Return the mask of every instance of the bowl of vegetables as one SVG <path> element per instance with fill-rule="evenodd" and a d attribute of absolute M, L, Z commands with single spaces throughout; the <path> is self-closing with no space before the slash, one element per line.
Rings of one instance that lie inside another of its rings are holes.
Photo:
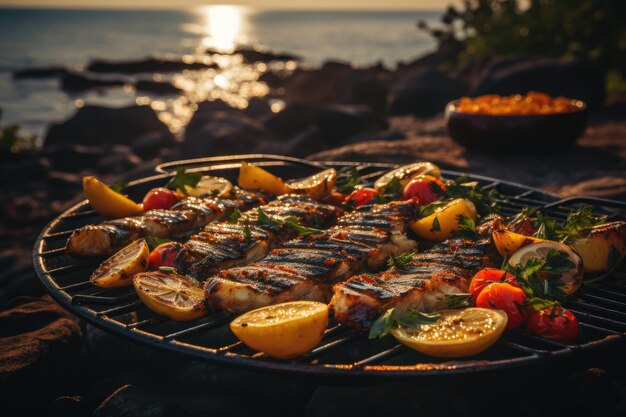
<path fill-rule="evenodd" d="M 561 97 L 553 98 L 544 93 L 530 92 L 525 95 L 514 95 L 510 96 L 488 95 L 472 98 L 464 97 L 447 104 L 445 112 L 446 127 L 453 140 L 469 149 L 494 152 L 507 152 L 513 149 L 517 152 L 527 154 L 553 152 L 572 146 L 584 132 L 587 125 L 588 113 L 586 104 L 582 101 Z"/>

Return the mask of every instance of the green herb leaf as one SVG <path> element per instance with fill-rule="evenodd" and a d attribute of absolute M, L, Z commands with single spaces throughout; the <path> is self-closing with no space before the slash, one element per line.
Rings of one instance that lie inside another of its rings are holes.
<path fill-rule="evenodd" d="M 576 211 L 570 211 L 567 216 L 566 220 L 561 229 L 556 233 L 559 239 L 564 242 L 571 242 L 578 238 L 583 238 L 587 236 L 593 227 L 605 223 L 607 218 L 607 215 L 601 215 L 595 216 L 593 213 L 593 207 L 588 205 L 587 205 Z"/>
<path fill-rule="evenodd" d="M 179 274 L 176 268 L 168 266 L 160 266 L 159 269 L 160 272 L 175 274 Z"/>
<path fill-rule="evenodd" d="M 542 239 L 549 240 L 555 240 L 557 227 L 557 222 L 554 220 L 544 216 L 541 212 L 537 211 L 535 214 L 536 218 L 532 225 L 538 230 L 532 236 Z"/>
<path fill-rule="evenodd" d="M 237 223 L 241 217 L 241 213 L 239 209 L 235 208 L 231 215 L 229 217 L 228 221 L 231 223 Z"/>
<path fill-rule="evenodd" d="M 418 328 L 421 325 L 433 324 L 437 322 L 441 317 L 441 315 L 437 313 L 432 313 L 432 314 L 420 312 L 416 310 L 410 310 L 408 314 L 404 316 L 398 318 L 393 321 L 393 325 L 396 326 L 412 329 Z"/>
<path fill-rule="evenodd" d="M 124 189 L 128 187 L 128 183 L 123 181 L 118 181 L 113 184 L 109 186 L 109 188 L 116 192 L 121 194 Z"/>
<path fill-rule="evenodd" d="M 335 189 L 339 192 L 344 194 L 348 194 L 355 190 L 356 186 L 360 185 L 362 182 L 361 178 L 356 167 L 343 167 L 337 172 L 337 176 L 335 185 Z"/>
<path fill-rule="evenodd" d="M 267 228 L 276 231 L 278 231 L 282 225 L 284 225 L 292 228 L 302 235 L 307 236 L 314 234 L 319 234 L 323 232 L 322 230 L 310 227 L 307 227 L 299 224 L 299 219 L 294 216 L 289 216 L 283 219 L 274 218 L 269 216 L 259 208 L 258 211 L 258 217 L 257 224 L 261 227 Z"/>
<path fill-rule="evenodd" d="M 524 206 L 521 211 L 509 221 L 509 225 L 514 225 L 522 222 L 530 218 L 534 215 L 537 210 L 536 208 L 532 207 Z"/>
<path fill-rule="evenodd" d="M 280 229 L 281 224 L 275 219 L 271 218 L 260 208 L 258 208 L 257 211 L 258 214 L 257 225 L 264 228 L 276 231 Z"/>
<path fill-rule="evenodd" d="M 242 232 L 243 236 L 246 241 L 250 239 L 251 237 L 251 233 L 250 226 L 247 224 L 246 223 L 243 227 Z"/>
<path fill-rule="evenodd" d="M 457 236 L 472 238 L 477 238 L 478 234 L 476 230 L 476 224 L 474 219 L 465 216 L 461 214 L 457 215 L 458 226 L 458 230 L 453 233 Z"/>
<path fill-rule="evenodd" d="M 568 258 L 567 253 L 556 250 L 549 250 L 545 258 L 529 258 L 523 266 L 509 267 L 509 271 L 517 277 L 521 288 L 529 298 L 534 297 L 560 301 L 565 299 L 566 295 L 562 287 L 564 283 L 560 278 L 561 274 L 571 269 L 574 265 Z"/>
<path fill-rule="evenodd" d="M 458 177 L 453 183 L 447 183 L 445 191 L 440 190 L 442 196 L 448 199 L 464 198 L 470 200 L 475 206 L 477 210 L 481 215 L 485 216 L 489 214 L 500 212 L 500 207 L 498 201 L 506 200 L 494 187 L 486 191 L 479 187 L 478 183 L 470 181 L 466 176 Z M 433 191 L 437 192 L 437 190 L 433 188 Z"/>
<path fill-rule="evenodd" d="M 431 226 L 430 232 L 434 232 L 442 230 L 438 219 L 435 215 L 435 217 L 432 223 L 432 228 Z"/>
<path fill-rule="evenodd" d="M 391 315 L 394 309 L 389 309 L 383 314 L 375 321 L 370 329 L 368 336 L 369 339 L 380 339 L 388 335 L 389 333 L 391 321 Z"/>
<path fill-rule="evenodd" d="M 471 306 L 471 294 L 467 293 L 462 293 L 458 294 L 445 294 L 445 298 L 448 308 L 454 309 L 458 308 L 469 307 Z"/>
<path fill-rule="evenodd" d="M 149 236 L 145 238 L 146 243 L 147 243 L 150 250 L 151 251 L 155 249 L 158 246 L 165 243 L 172 242 L 172 240 L 164 238 L 161 238 L 153 236 Z"/>
<path fill-rule="evenodd" d="M 294 216 L 289 216 L 283 220 L 283 224 L 284 224 L 296 230 L 300 235 L 304 236 L 308 236 L 314 234 L 318 234 L 322 233 L 322 230 L 310 227 L 300 225 L 298 219 Z"/>
<path fill-rule="evenodd" d="M 387 262 L 387 266 L 391 269 L 400 269 L 400 270 L 404 269 L 408 262 L 409 262 L 416 256 L 416 252 L 408 252 L 399 255 L 395 257 L 390 257 Z"/>
<path fill-rule="evenodd" d="M 449 199 L 445 200 L 441 200 L 435 201 L 427 205 L 423 206 L 420 207 L 420 218 L 426 217 L 434 213 L 439 209 L 447 205 L 452 200 Z"/>
<path fill-rule="evenodd" d="M 202 177 L 202 173 L 199 172 L 195 173 L 187 173 L 183 167 L 178 167 L 175 176 L 167 183 L 166 187 L 173 190 L 179 190 L 184 193 L 186 193 L 185 186 L 195 187 Z"/>

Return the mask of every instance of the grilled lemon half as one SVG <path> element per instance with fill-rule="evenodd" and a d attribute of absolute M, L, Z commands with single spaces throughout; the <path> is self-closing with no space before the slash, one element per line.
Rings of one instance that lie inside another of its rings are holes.
<path fill-rule="evenodd" d="M 319 200 L 329 194 L 333 189 L 336 181 L 337 173 L 335 169 L 331 168 L 310 176 L 302 180 L 287 184 L 287 191 L 299 194 L 306 194 L 315 200 Z"/>
<path fill-rule="evenodd" d="M 419 352 L 432 356 L 446 358 L 451 358 L 471 356 L 479 354 L 494 344 L 501 336 L 505 330 L 508 318 L 504 311 L 481 308 L 467 308 L 458 310 L 443 310 L 438 313 L 442 316 L 436 323 L 419 325 L 419 327 L 410 329 L 401 327 L 393 328 L 390 331 L 393 336 L 404 345 Z"/>
<path fill-rule="evenodd" d="M 187 321 L 194 320 L 203 316 L 206 314 L 206 308 L 204 291 L 187 278 L 179 275 L 160 272 L 148 272 L 134 275 L 133 282 L 136 291 L 140 298 L 149 309 L 158 314 L 166 316 L 174 320 L 181 321 Z"/>
<path fill-rule="evenodd" d="M 128 286 L 132 285 L 132 277 L 137 273 L 145 271 L 147 268 L 150 251 L 148 246 L 145 240 L 141 239 L 136 241 L 125 247 L 103 262 L 90 276 L 90 281 L 95 285 L 100 287 L 109 288 Z"/>
<path fill-rule="evenodd" d="M 234 334 L 247 346 L 275 358 L 284 359 L 296 357 L 309 351 L 319 343 L 322 338 L 328 322 L 328 306 L 324 303 L 309 301 L 295 301 L 265 307 L 248 312 L 240 316 L 231 322 L 230 327 Z"/>

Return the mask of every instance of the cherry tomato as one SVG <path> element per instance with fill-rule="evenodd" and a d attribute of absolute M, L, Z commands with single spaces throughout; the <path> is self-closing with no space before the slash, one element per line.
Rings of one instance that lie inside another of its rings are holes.
<path fill-rule="evenodd" d="M 159 245 L 150 253 L 148 263 L 148 268 L 151 270 L 157 270 L 161 267 L 174 267 L 176 259 L 180 252 L 183 248 L 181 244 L 177 242 L 168 242 Z"/>
<path fill-rule="evenodd" d="M 379 193 L 378 191 L 372 188 L 364 188 L 353 191 L 349 196 L 348 201 L 350 203 L 356 208 L 367 204 L 373 200 Z"/>
<path fill-rule="evenodd" d="M 555 340 L 566 343 L 570 343 L 575 340 L 579 332 L 579 324 L 577 319 L 572 312 L 559 306 L 551 307 L 531 313 L 526 323 L 526 332 L 548 339 Z"/>
<path fill-rule="evenodd" d="M 175 192 L 166 188 L 161 187 L 159 188 L 155 188 L 149 191 L 145 196 L 143 200 L 144 211 L 156 209 L 169 209 L 175 204 L 179 201 L 179 200 Z"/>
<path fill-rule="evenodd" d="M 528 317 L 529 311 L 524 305 L 526 301 L 526 296 L 523 290 L 508 283 L 495 282 L 490 284 L 483 289 L 479 295 L 476 302 L 476 306 L 484 308 L 499 309 L 505 311 L 508 317 L 508 322 L 506 328 L 509 330 L 519 327 Z"/>
<path fill-rule="evenodd" d="M 529 219 L 524 219 L 524 220 L 511 226 L 511 231 L 520 234 L 527 236 L 532 236 L 537 230 L 537 229 Z"/>
<path fill-rule="evenodd" d="M 334 191 L 324 199 L 325 202 L 332 205 L 339 206 L 340 206 L 345 203 L 349 196 L 346 194 L 340 193 L 336 191 Z"/>
<path fill-rule="evenodd" d="M 438 200 L 443 199 L 441 195 L 434 191 L 434 188 L 437 187 L 445 191 L 446 187 L 442 180 L 432 176 L 426 175 L 421 175 L 412 179 L 411 179 L 404 189 L 403 194 L 403 199 L 407 200 L 410 199 L 417 199 L 421 205 L 426 205 Z"/>
<path fill-rule="evenodd" d="M 469 288 L 473 302 L 475 303 L 481 291 L 490 284 L 496 282 L 505 282 L 516 287 L 520 287 L 515 276 L 502 270 L 493 268 L 484 268 L 475 274 L 471 281 Z"/>

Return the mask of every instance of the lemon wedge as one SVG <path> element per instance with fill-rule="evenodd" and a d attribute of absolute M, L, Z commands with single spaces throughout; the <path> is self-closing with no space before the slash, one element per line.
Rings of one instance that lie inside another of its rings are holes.
<path fill-rule="evenodd" d="M 416 162 L 418 163 L 409 164 L 393 170 L 383 175 L 375 181 L 374 188 L 380 193 L 384 193 L 386 188 L 393 179 L 398 180 L 404 188 L 411 178 L 420 175 L 430 175 L 437 178 L 441 178 L 441 173 L 439 167 L 429 162 Z"/>
<path fill-rule="evenodd" d="M 166 316 L 174 320 L 181 321 L 187 321 L 199 318 L 206 314 L 206 309 L 205 298 L 203 289 L 193 283 L 187 278 L 179 275 L 160 272 L 148 272 L 136 274 L 133 279 L 133 283 L 136 291 L 142 301 L 149 309 L 158 314 Z"/>
<path fill-rule="evenodd" d="M 410 224 L 410 227 L 420 238 L 431 241 L 442 241 L 451 237 L 454 231 L 458 229 L 460 215 L 475 220 L 477 216 L 477 211 L 473 203 L 466 199 L 459 198 L 452 201 L 439 209 L 434 213 Z"/>
<path fill-rule="evenodd" d="M 123 195 L 116 192 L 93 176 L 87 176 L 82 179 L 83 190 L 90 204 L 96 212 L 106 217 L 117 218 L 131 216 L 141 213 L 143 209 L 142 205 L 136 203 Z"/>
<path fill-rule="evenodd" d="M 441 318 L 434 324 L 424 324 L 414 329 L 399 327 L 393 328 L 389 331 L 396 339 L 406 346 L 417 351 L 431 356 L 449 358 L 472 356 L 482 352 L 494 344 L 501 336 L 506 328 L 507 316 L 503 311 L 481 308 L 467 308 L 465 309 L 440 311 Z"/>
<path fill-rule="evenodd" d="M 90 276 L 90 281 L 95 285 L 100 287 L 109 288 L 128 286 L 132 285 L 132 278 L 134 274 L 145 271 L 147 267 L 150 250 L 145 240 L 141 239 L 136 241 L 125 247 L 103 262 Z"/>
<path fill-rule="evenodd" d="M 239 186 L 247 190 L 261 190 L 276 195 L 281 195 L 286 193 L 287 189 L 283 180 L 262 168 L 242 161 L 238 179 Z"/>
<path fill-rule="evenodd" d="M 207 196 L 205 195 L 216 197 L 225 197 L 229 196 L 232 190 L 232 183 L 228 180 L 224 178 L 212 176 L 202 176 L 198 183 L 193 187 L 189 185 L 185 185 L 185 190 L 187 195 L 196 197 Z"/>
<path fill-rule="evenodd" d="M 309 301 L 295 301 L 265 307 L 248 312 L 240 316 L 231 322 L 230 327 L 234 334 L 245 344 L 252 349 L 263 352 L 269 356 L 276 358 L 283 359 L 296 357 L 309 351 L 319 343 L 322 338 L 328 322 L 328 306 L 324 303 Z"/>
<path fill-rule="evenodd" d="M 319 200 L 329 194 L 333 189 L 336 181 L 337 173 L 335 169 L 331 168 L 318 173 L 301 180 L 287 184 L 287 191 L 300 194 L 306 194 L 315 200 Z"/>
<path fill-rule="evenodd" d="M 567 254 L 567 259 L 572 263 L 572 267 L 567 271 L 561 274 L 560 278 L 563 283 L 561 287 L 567 295 L 574 293 L 581 286 L 584 273 L 584 267 L 582 258 L 574 250 L 563 244 L 555 242 L 545 241 L 530 244 L 522 247 L 512 255 L 508 262 L 512 266 L 524 266 L 529 259 L 534 258 L 544 259 L 550 250 L 554 250 Z"/>

